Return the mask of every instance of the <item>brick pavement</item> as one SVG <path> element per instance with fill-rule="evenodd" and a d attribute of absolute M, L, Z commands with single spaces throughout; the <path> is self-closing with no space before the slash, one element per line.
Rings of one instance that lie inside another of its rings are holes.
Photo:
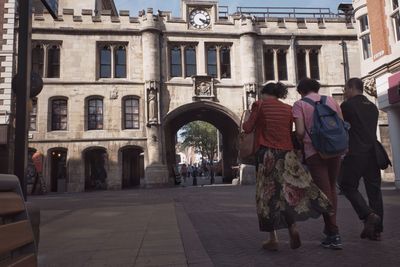
<path fill-rule="evenodd" d="M 359 239 L 359 234 L 362 226 L 349 204 L 341 195 L 339 199 L 339 220 L 344 247 L 343 251 L 326 250 L 319 247 L 322 227 L 322 218 L 298 224 L 303 244 L 299 250 L 294 251 L 289 248 L 287 231 L 279 231 L 279 236 L 282 242 L 280 252 L 274 253 L 264 251 L 259 247 L 265 235 L 259 232 L 255 211 L 253 186 L 231 187 L 209 187 L 151 189 L 44 196 L 34 197 L 30 200 L 42 207 L 42 232 L 39 259 L 42 266 L 276 266 L 400 266 L 400 231 L 398 227 L 400 210 L 400 192 L 392 190 L 384 190 L 385 212 L 385 231 L 382 242 L 373 242 Z"/>

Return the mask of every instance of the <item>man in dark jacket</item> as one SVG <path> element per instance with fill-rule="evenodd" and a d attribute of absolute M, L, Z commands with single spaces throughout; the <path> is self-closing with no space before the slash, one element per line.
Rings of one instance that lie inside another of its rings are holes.
<path fill-rule="evenodd" d="M 344 118 L 351 126 L 349 133 L 349 150 L 343 161 L 340 182 L 341 189 L 354 208 L 360 219 L 364 221 L 365 227 L 361 234 L 361 238 L 368 238 L 372 240 L 380 240 L 380 234 L 383 230 L 383 206 L 381 188 L 381 174 L 377 162 L 374 148 L 377 138 L 376 134 L 378 121 L 379 112 L 376 106 L 363 95 L 363 82 L 357 78 L 351 78 L 346 84 L 344 94 L 346 101 L 342 103 L 341 107 Z M 368 199 L 368 204 L 358 189 L 361 177 L 363 177 Z"/>

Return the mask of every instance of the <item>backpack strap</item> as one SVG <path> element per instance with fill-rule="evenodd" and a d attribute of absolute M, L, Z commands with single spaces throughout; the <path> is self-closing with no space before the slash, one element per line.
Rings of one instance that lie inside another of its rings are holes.
<path fill-rule="evenodd" d="M 316 104 L 317 103 L 309 98 L 305 97 L 304 96 L 301 100 L 309 104 L 315 108 Z"/>
<path fill-rule="evenodd" d="M 327 96 L 323 95 L 321 97 L 320 103 L 321 101 L 321 104 L 326 104 L 327 102 Z"/>

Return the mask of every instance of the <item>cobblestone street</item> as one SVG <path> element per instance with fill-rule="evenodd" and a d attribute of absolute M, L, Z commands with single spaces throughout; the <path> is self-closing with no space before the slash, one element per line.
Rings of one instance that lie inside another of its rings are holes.
<path fill-rule="evenodd" d="M 322 218 L 301 223 L 299 225 L 303 246 L 296 251 L 290 250 L 286 231 L 278 231 L 281 243 L 279 252 L 273 253 L 262 250 L 260 245 L 266 235 L 259 232 L 255 210 L 253 186 L 225 186 L 147 189 L 31 197 L 30 200 L 40 206 L 42 210 L 41 234 L 39 258 L 40 266 L 386 266 L 400 266 L 400 231 L 398 224 L 400 209 L 400 193 L 388 185 L 384 189 L 385 213 L 385 230 L 382 242 L 375 242 L 359 239 L 362 226 L 348 202 L 343 196 L 339 196 L 339 223 L 344 246 L 342 251 L 325 250 L 318 245 L 322 235 Z"/>

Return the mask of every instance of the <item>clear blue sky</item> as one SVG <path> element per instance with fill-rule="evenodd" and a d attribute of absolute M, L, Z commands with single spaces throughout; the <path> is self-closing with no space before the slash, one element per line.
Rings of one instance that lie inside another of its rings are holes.
<path fill-rule="evenodd" d="M 332 12 L 337 12 L 337 8 L 340 3 L 351 3 L 351 0 L 220 0 L 218 5 L 229 5 L 229 10 L 232 14 L 236 9 L 237 6 L 251 6 L 272 7 L 276 6 L 283 7 L 289 6 L 294 7 L 313 7 L 330 8 Z M 137 16 L 139 10 L 142 10 L 151 7 L 155 10 L 172 11 L 174 16 L 180 16 L 180 4 L 181 0 L 114 0 L 116 4 L 118 10 L 130 10 L 132 16 Z"/>

